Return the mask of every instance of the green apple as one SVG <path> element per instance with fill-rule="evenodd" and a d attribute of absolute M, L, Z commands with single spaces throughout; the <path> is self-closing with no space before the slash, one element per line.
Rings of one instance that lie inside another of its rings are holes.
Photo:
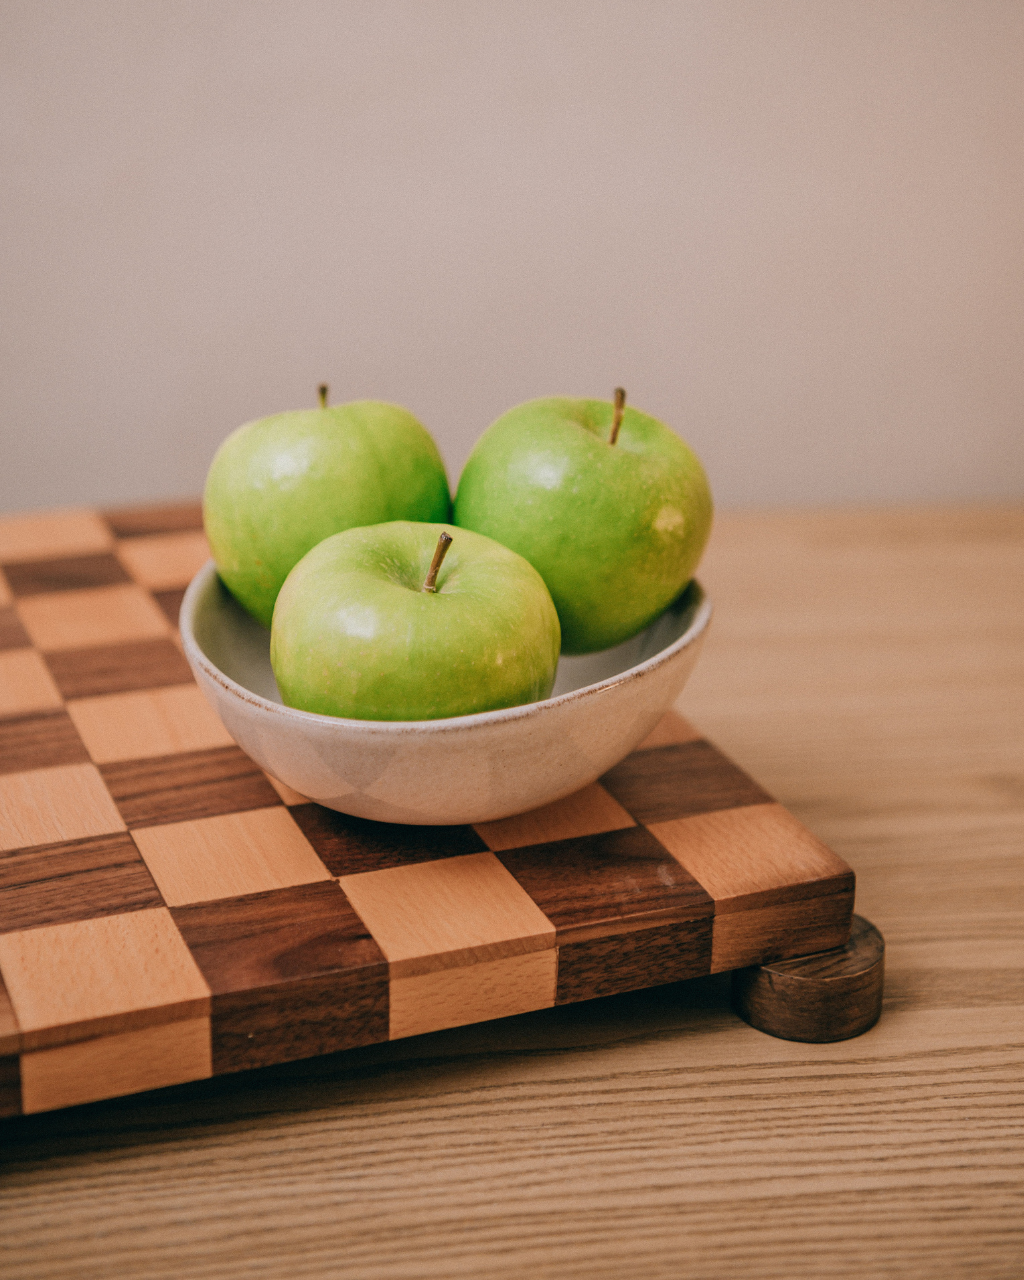
<path fill-rule="evenodd" d="M 417 720 L 449 717 L 519 705 L 549 696 L 559 658 L 560 634 L 556 611 L 541 576 L 518 555 L 486 537 L 445 524 L 398 521 L 351 529 L 322 541 L 292 569 L 278 597 L 271 632 L 271 661 L 284 704 L 304 710 L 358 719 Z"/>
<path fill-rule="evenodd" d="M 377 401 L 358 401 L 327 408 L 325 388 L 321 388 L 321 408 L 280 413 L 241 426 L 223 442 L 212 461 L 204 493 L 204 524 L 220 576 L 242 606 L 269 627 L 278 592 L 291 569 L 318 542 L 345 529 L 400 519 L 442 521 L 450 518 L 450 494 L 444 465 L 435 443 L 423 425 L 404 408 Z"/>
<path fill-rule="evenodd" d="M 453 512 L 455 525 L 487 535 L 520 554 L 538 570 L 551 592 L 561 623 L 563 653 L 578 654 L 612 647 L 642 630 L 668 606 L 693 576 L 710 531 L 713 507 L 707 478 L 697 456 L 672 430 L 658 420 L 625 405 L 625 392 L 617 391 L 615 402 L 560 397 L 540 399 L 513 408 L 492 424 L 475 445 L 460 479 Z"/>

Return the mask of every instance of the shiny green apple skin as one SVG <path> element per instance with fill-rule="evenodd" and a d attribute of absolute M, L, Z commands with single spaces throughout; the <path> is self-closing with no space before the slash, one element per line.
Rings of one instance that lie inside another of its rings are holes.
<path fill-rule="evenodd" d="M 318 542 L 345 529 L 400 519 L 438 521 L 450 519 L 450 494 L 443 461 L 427 429 L 405 408 L 377 401 L 358 401 L 326 408 L 285 412 L 242 425 L 223 442 L 210 465 L 204 496 L 204 524 L 218 572 L 230 591 L 248 611 L 269 628 L 278 592 L 292 567 Z"/>
<path fill-rule="evenodd" d="M 356 719 L 410 721 L 458 716 L 529 703 L 550 695 L 559 656 L 560 634 L 557 613 L 540 575 L 519 556 L 486 537 L 446 524 L 399 521 L 352 529 L 328 538 L 308 553 L 290 573 L 278 597 L 271 633 L 271 661 L 284 703 L 303 710 Z M 454 538 L 438 573 L 436 594 L 421 590 L 442 529 Z"/>
<path fill-rule="evenodd" d="M 454 524 L 489 536 L 525 557 L 544 577 L 560 617 L 563 653 L 576 654 L 601 650 L 619 644 L 649 625 L 671 602 L 693 576 L 710 532 L 713 505 L 706 475 L 694 452 L 662 422 L 627 406 L 616 444 L 608 444 L 614 407 L 607 401 L 567 398 L 547 398 L 525 403 L 502 415 L 479 439 L 460 478 L 454 509 Z"/>

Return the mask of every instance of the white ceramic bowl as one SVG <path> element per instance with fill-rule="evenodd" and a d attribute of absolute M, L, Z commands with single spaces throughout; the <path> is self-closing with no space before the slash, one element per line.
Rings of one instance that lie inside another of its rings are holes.
<path fill-rule="evenodd" d="M 180 625 L 185 654 L 200 686 L 241 748 L 270 774 L 310 799 L 342 812 L 375 820 L 411 824 L 463 824 L 498 819 L 555 801 L 592 782 L 632 751 L 647 736 L 681 691 L 695 663 L 711 614 L 710 602 L 696 582 L 648 629 L 620 646 L 596 654 L 561 658 L 552 697 L 514 708 L 439 720 L 396 722 L 336 718 L 282 706 L 269 658 L 269 632 L 249 616 L 226 591 L 210 560 L 192 581 L 182 603 Z"/>

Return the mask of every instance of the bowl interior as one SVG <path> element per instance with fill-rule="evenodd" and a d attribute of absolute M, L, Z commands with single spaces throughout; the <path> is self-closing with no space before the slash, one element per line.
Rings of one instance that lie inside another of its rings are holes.
<path fill-rule="evenodd" d="M 270 662 L 269 649 L 270 633 L 236 602 L 217 576 L 211 561 L 200 573 L 191 621 L 195 642 L 209 661 L 221 672 L 249 692 L 279 705 L 282 701 Z M 561 657 L 552 696 L 558 696 L 611 679 L 644 662 L 679 640 L 694 622 L 705 596 L 696 581 L 648 628 L 621 645 L 594 654 Z"/>

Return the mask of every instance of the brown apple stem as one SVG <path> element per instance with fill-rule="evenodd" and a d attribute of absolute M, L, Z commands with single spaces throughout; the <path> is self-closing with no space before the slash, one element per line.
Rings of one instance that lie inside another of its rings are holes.
<path fill-rule="evenodd" d="M 447 532 L 441 532 L 429 569 L 422 588 L 423 592 L 436 593 L 436 579 L 439 570 L 453 539 Z"/>
<path fill-rule="evenodd" d="M 623 418 L 626 399 L 626 390 L 620 387 L 615 389 L 614 396 L 614 411 L 609 443 L 614 446 L 617 441 Z"/>
<path fill-rule="evenodd" d="M 327 407 L 328 402 L 329 388 L 328 384 L 321 384 L 318 389 L 320 407 L 323 409 Z"/>

